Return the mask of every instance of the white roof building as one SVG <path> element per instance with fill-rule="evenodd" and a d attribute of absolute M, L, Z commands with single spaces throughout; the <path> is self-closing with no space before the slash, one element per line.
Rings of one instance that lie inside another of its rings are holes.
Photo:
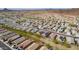
<path fill-rule="evenodd" d="M 70 37 L 66 37 L 67 43 L 69 44 L 74 43 L 74 38 Z"/>

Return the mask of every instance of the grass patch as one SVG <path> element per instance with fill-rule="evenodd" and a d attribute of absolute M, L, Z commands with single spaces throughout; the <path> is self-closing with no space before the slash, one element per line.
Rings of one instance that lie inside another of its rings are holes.
<path fill-rule="evenodd" d="M 55 39 L 52 41 L 56 44 L 57 44 L 61 43 L 56 39 Z"/>
<path fill-rule="evenodd" d="M 64 43 L 63 44 L 65 47 L 70 48 L 72 46 L 68 45 L 70 44 Z"/>
<path fill-rule="evenodd" d="M 52 41 L 56 44 L 60 44 L 68 48 L 72 47 L 68 44 L 67 44 L 66 40 L 63 42 L 61 42 L 56 39 L 55 39 Z"/>
<path fill-rule="evenodd" d="M 46 44 L 46 47 L 51 50 L 54 48 L 48 44 Z"/>
<path fill-rule="evenodd" d="M 67 39 L 65 38 L 64 42 L 62 43 L 65 47 L 70 48 L 71 46 L 67 43 Z"/>

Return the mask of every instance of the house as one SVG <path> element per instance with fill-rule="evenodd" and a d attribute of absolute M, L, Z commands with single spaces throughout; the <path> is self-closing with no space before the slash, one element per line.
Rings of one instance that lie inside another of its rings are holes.
<path fill-rule="evenodd" d="M 23 49 L 24 49 L 33 43 L 33 40 L 27 39 L 25 41 L 16 46 L 17 47 Z"/>
<path fill-rule="evenodd" d="M 74 38 L 72 37 L 66 37 L 66 42 L 69 44 L 74 44 Z"/>
<path fill-rule="evenodd" d="M 2 30 L 1 32 L 0 30 L 0 34 L 6 32 L 8 30 Z"/>
<path fill-rule="evenodd" d="M 0 34 L 0 36 L 6 35 L 10 33 L 11 33 L 11 31 L 7 31 L 5 32 Z"/>
<path fill-rule="evenodd" d="M 51 33 L 49 36 L 49 39 L 50 37 L 53 41 L 55 38 L 53 38 L 57 35 L 55 33 Z"/>
<path fill-rule="evenodd" d="M 77 33 L 76 33 L 75 37 L 76 35 L 75 40 L 76 40 L 78 45 L 79 45 L 79 32 Z"/>
<path fill-rule="evenodd" d="M 59 36 L 58 34 L 56 39 L 61 42 L 64 42 L 65 41 L 65 37 L 60 35 Z"/>
<path fill-rule="evenodd" d="M 16 35 L 14 36 L 13 36 L 9 38 L 8 37 L 7 43 L 11 42 L 16 39 L 20 37 L 20 35 Z"/>
<path fill-rule="evenodd" d="M 49 36 L 51 33 L 52 32 L 44 31 L 41 35 L 45 37 L 49 37 Z"/>
<path fill-rule="evenodd" d="M 29 32 L 33 29 L 31 28 L 29 28 L 25 31 Z"/>
<path fill-rule="evenodd" d="M 45 46 L 43 46 L 38 50 L 47 50 L 49 49 Z"/>
<path fill-rule="evenodd" d="M 0 28 L 0 32 L 1 31 L 5 29 Z"/>
<path fill-rule="evenodd" d="M 8 39 L 9 38 L 17 34 L 15 33 L 10 33 L 10 34 L 3 36 L 2 37 L 3 41 L 7 41 Z"/>
<path fill-rule="evenodd" d="M 37 49 L 40 45 L 36 43 L 32 43 L 29 47 L 25 48 L 25 50 L 33 50 Z"/>
<path fill-rule="evenodd" d="M 31 31 L 31 32 L 35 33 L 39 30 L 37 28 L 33 28 Z"/>
<path fill-rule="evenodd" d="M 11 42 L 13 45 L 14 46 L 15 46 L 21 43 L 26 40 L 24 37 L 20 37 L 22 38 L 19 38 Z"/>

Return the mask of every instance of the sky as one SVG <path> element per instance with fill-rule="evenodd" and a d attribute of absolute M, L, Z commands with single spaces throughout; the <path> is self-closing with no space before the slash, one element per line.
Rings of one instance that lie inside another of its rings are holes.
<path fill-rule="evenodd" d="M 79 0 L 0 0 L 0 8 L 78 8 L 79 6 Z"/>

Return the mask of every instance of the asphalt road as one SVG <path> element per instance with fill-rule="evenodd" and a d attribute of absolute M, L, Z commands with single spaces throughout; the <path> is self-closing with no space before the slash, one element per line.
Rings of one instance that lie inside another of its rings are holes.
<path fill-rule="evenodd" d="M 53 31 L 47 30 L 44 31 L 48 31 L 54 33 L 54 34 L 63 36 L 68 37 L 75 38 L 79 39 L 79 37 L 74 37 L 71 35 L 67 35 L 62 33 L 58 33 Z"/>
<path fill-rule="evenodd" d="M 0 46 L 1 50 L 11 50 L 11 48 L 6 45 L 1 41 L 0 42 Z"/>

